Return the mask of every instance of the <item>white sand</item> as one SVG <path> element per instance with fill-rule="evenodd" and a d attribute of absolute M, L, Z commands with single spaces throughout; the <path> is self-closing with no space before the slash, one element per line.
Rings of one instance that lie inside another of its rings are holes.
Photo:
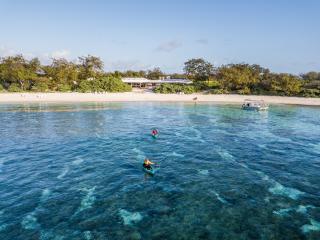
<path fill-rule="evenodd" d="M 320 98 L 285 97 L 275 96 L 258 96 L 250 95 L 252 96 L 242 95 L 214 95 L 194 94 L 188 95 L 170 94 L 138 93 L 131 92 L 127 93 L 107 93 L 103 94 L 85 93 L 0 93 L 0 103 L 14 103 L 37 102 L 109 102 L 143 101 L 166 102 L 194 102 L 193 98 L 197 97 L 197 102 L 227 103 L 242 103 L 246 99 L 263 100 L 267 103 L 272 104 L 283 104 L 306 105 L 320 106 Z"/>

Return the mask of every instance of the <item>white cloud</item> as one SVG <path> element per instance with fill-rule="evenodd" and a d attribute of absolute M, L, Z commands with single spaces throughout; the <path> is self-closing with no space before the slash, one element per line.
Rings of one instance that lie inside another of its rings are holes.
<path fill-rule="evenodd" d="M 156 51 L 165 52 L 171 52 L 182 46 L 182 43 L 178 41 L 173 40 L 173 41 L 166 42 L 159 45 L 156 49 Z"/>
<path fill-rule="evenodd" d="M 53 58 L 59 59 L 61 58 L 65 58 L 69 60 L 71 60 L 71 55 L 69 50 L 64 50 L 66 49 L 54 51 L 51 53 L 44 53 L 40 54 L 20 51 L 16 50 L 17 49 L 10 48 L 6 46 L 0 46 L 0 57 L 15 56 L 13 55 L 21 54 L 27 59 L 31 59 L 37 57 L 38 57 L 43 64 L 50 64 Z"/>
<path fill-rule="evenodd" d="M 70 51 L 66 50 L 57 50 L 59 51 L 55 51 L 50 54 L 52 58 L 54 58 L 58 59 L 63 58 L 68 59 L 70 56 Z"/>
<path fill-rule="evenodd" d="M 10 48 L 6 46 L 0 46 L 0 57 L 5 57 L 10 56 L 18 54 L 17 53 L 15 50 Z"/>

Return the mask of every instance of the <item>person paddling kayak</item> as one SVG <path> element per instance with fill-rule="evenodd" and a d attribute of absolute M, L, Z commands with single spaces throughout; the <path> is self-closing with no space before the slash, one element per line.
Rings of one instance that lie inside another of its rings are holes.
<path fill-rule="evenodd" d="M 145 158 L 143 165 L 144 168 L 149 170 L 152 169 L 152 166 L 150 166 L 156 164 L 152 162 L 147 158 Z"/>

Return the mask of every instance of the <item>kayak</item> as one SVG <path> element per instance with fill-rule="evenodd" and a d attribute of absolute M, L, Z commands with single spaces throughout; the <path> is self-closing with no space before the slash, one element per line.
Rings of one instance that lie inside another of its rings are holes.
<path fill-rule="evenodd" d="M 143 166 L 143 170 L 147 173 L 151 175 L 154 175 L 155 174 L 155 170 L 153 168 L 149 169 L 148 169 L 144 167 Z"/>

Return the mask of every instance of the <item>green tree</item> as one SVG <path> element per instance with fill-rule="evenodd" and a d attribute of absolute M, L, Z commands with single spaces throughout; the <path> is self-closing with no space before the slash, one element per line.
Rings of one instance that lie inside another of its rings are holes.
<path fill-rule="evenodd" d="M 5 89 L 1 83 L 0 84 L 0 92 L 6 91 L 5 90 Z"/>
<path fill-rule="evenodd" d="M 51 80 L 50 88 L 53 90 L 58 90 L 62 88 L 65 92 L 66 90 L 67 89 L 71 89 L 74 85 L 78 84 L 78 78 L 79 72 L 78 67 L 76 64 L 65 59 L 53 59 L 51 66 L 46 68 L 45 69 L 47 75 Z"/>
<path fill-rule="evenodd" d="M 219 68 L 217 74 L 217 78 L 221 83 L 222 87 L 227 90 L 236 91 L 241 94 L 250 94 L 252 89 L 254 89 L 257 83 L 259 83 L 261 76 L 265 70 L 258 65 L 238 64 L 229 64 L 231 65 L 226 65 Z"/>
<path fill-rule="evenodd" d="M 38 92 L 47 92 L 49 89 L 49 79 L 45 77 L 38 77 L 34 83 L 31 88 L 31 91 Z"/>
<path fill-rule="evenodd" d="M 165 76 L 165 75 L 161 70 L 160 68 L 154 68 L 153 70 L 149 70 L 147 74 L 147 78 L 149 79 L 156 80 L 160 79 L 160 78 Z"/>
<path fill-rule="evenodd" d="M 313 72 L 309 72 L 301 75 L 302 79 L 309 81 L 311 81 L 320 80 L 320 72 L 316 72 L 312 71 Z"/>
<path fill-rule="evenodd" d="M 82 80 L 86 80 L 91 78 L 93 79 L 97 77 L 102 74 L 104 65 L 103 61 L 98 57 L 89 55 L 84 57 L 79 57 L 80 67 L 80 77 Z"/>
<path fill-rule="evenodd" d="M 197 81 L 207 81 L 209 78 L 214 72 L 214 70 L 213 65 L 209 62 L 201 58 L 197 58 L 199 59 L 191 59 L 184 63 L 184 71 L 188 78 L 193 79 Z"/>
<path fill-rule="evenodd" d="M 17 55 L 15 56 L 11 56 L 4 58 L 1 59 L 0 76 L 1 82 L 3 82 L 5 86 L 6 85 L 10 85 L 14 83 L 17 84 L 22 91 L 28 90 L 32 82 L 37 76 L 33 69 L 29 66 L 29 62 L 21 55 Z"/>
<path fill-rule="evenodd" d="M 82 92 L 125 92 L 130 91 L 133 89 L 127 84 L 122 82 L 121 78 L 113 77 L 114 76 L 111 76 L 107 77 L 103 77 L 93 80 L 83 80 L 80 84 L 77 90 L 77 91 Z"/>
<path fill-rule="evenodd" d="M 302 84 L 300 80 L 300 79 L 293 75 L 289 74 L 278 74 L 272 79 L 271 86 L 271 90 L 275 92 L 279 93 L 282 95 L 286 95 L 290 96 L 299 94 L 301 92 L 301 88 Z"/>
<path fill-rule="evenodd" d="M 18 83 L 14 83 L 10 84 L 10 85 L 8 89 L 9 92 L 22 92 L 23 91 L 20 87 Z"/>
<path fill-rule="evenodd" d="M 164 83 L 154 89 L 154 92 L 159 93 L 167 94 L 172 93 L 182 93 L 180 92 L 187 94 L 191 94 L 195 92 L 196 92 L 196 90 L 195 86 L 191 85 L 176 84 L 172 84 Z"/>

